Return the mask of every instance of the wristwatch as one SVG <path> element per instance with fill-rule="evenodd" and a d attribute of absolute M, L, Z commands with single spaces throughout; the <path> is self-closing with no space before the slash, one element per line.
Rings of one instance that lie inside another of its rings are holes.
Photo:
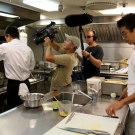
<path fill-rule="evenodd" d="M 88 60 L 90 59 L 90 55 L 89 53 L 86 57 L 87 61 Z"/>

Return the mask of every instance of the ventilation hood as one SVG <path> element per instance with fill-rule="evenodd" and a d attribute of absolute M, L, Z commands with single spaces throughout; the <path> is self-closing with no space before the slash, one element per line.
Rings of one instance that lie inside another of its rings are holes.
<path fill-rule="evenodd" d="M 103 43 L 107 42 L 112 43 L 117 43 L 124 42 L 121 36 L 119 29 L 117 27 L 116 23 L 111 23 L 109 24 L 92 24 L 84 26 L 83 27 L 84 33 L 88 30 L 92 30 L 96 31 L 97 37 L 98 37 L 96 41 L 96 42 L 100 43 L 104 42 Z M 70 35 L 74 35 L 78 37 L 80 37 L 79 30 L 80 29 L 76 27 L 72 28 L 67 26 L 56 26 L 53 28 L 56 28 L 58 32 L 58 34 L 56 34 L 56 36 L 55 40 L 60 43 L 64 42 L 65 38 L 64 33 L 66 33 Z M 83 36 L 83 40 L 85 43 L 85 40 Z"/>
<path fill-rule="evenodd" d="M 93 23 L 86 25 L 82 26 L 84 33 L 88 30 L 92 30 L 96 31 L 97 37 L 98 37 L 96 41 L 99 43 L 101 42 L 106 43 L 104 42 L 111 43 L 117 43 L 124 42 L 124 41 L 121 36 L 119 29 L 118 29 L 116 21 L 120 19 L 122 17 L 120 16 L 101 16 L 99 17 L 93 17 Z M 69 27 L 64 23 L 65 21 L 66 20 L 62 19 L 58 21 L 62 23 L 57 24 L 58 20 L 48 20 L 41 24 L 47 25 L 52 21 L 56 22 L 57 25 L 53 26 L 53 28 L 57 29 L 58 33 L 55 37 L 55 41 L 60 42 L 58 43 L 63 43 L 65 39 L 64 33 L 66 33 L 70 35 L 74 35 L 80 38 L 79 29 L 78 27 Z M 35 23 L 34 25 L 29 25 L 27 26 L 33 28 L 37 30 L 43 28 L 44 26 Z M 83 36 L 83 40 L 85 43 L 85 40 Z"/>
<path fill-rule="evenodd" d="M 37 21 L 40 20 L 40 13 L 35 11 L 29 10 L 22 7 L 20 7 L 6 3 L 0 2 L 0 12 L 13 15 L 20 16 L 17 18 L 12 18 L 0 16 L 0 29 L 4 29 L 8 26 L 16 26 L 18 27 L 32 23 Z"/>

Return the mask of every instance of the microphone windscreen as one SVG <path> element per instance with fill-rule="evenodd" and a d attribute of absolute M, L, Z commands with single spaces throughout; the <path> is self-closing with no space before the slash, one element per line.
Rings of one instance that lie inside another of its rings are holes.
<path fill-rule="evenodd" d="M 80 14 L 76 15 L 69 15 L 65 17 L 65 23 L 68 25 L 66 26 L 73 27 L 80 26 L 88 24 L 93 22 L 93 16 L 89 14 Z"/>

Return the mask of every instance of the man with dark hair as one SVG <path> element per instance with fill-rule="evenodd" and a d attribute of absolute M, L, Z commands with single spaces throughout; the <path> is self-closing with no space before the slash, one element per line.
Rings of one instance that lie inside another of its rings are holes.
<path fill-rule="evenodd" d="M 71 36 L 67 34 L 65 34 L 66 40 L 64 41 L 64 45 L 63 47 L 59 45 L 59 44 L 54 41 L 51 43 L 51 41 L 48 37 L 46 38 L 45 39 L 46 50 L 45 55 L 45 59 L 50 62 L 57 64 L 57 67 L 53 74 L 51 82 L 51 86 L 50 90 L 60 89 L 61 88 L 71 83 L 72 79 L 71 78 L 72 71 L 76 61 L 76 56 L 75 51 L 80 45 L 80 40 L 79 38 L 75 36 Z M 59 51 L 60 55 L 53 55 L 52 52 L 52 46 L 58 53 Z"/>
<path fill-rule="evenodd" d="M 8 80 L 7 89 L 7 105 L 8 109 L 11 109 L 23 103 L 19 96 L 26 93 L 27 92 L 29 92 L 30 87 L 30 83 L 28 79 L 30 75 L 31 70 L 33 70 L 35 63 L 34 56 L 32 50 L 26 45 L 22 43 L 19 39 L 19 33 L 18 29 L 14 26 L 10 26 L 5 29 L 5 38 L 7 42 L 0 45 L 0 60 L 4 60 L 5 75 Z"/>
<path fill-rule="evenodd" d="M 117 102 L 108 106 L 106 109 L 107 114 L 110 115 L 116 115 L 116 111 L 120 109 L 125 105 L 129 105 L 130 110 L 129 115 L 127 119 L 126 126 L 125 125 L 126 131 L 126 135 L 134 135 L 135 133 L 135 52 L 133 52 L 132 56 L 130 58 L 127 63 L 128 65 L 128 83 L 127 88 L 124 89 L 121 94 L 119 98 L 120 101 Z M 135 45 L 135 14 L 129 13 L 131 14 L 128 14 L 123 17 L 118 21 L 117 20 L 117 25 L 120 30 L 122 38 L 130 45 Z"/>
<path fill-rule="evenodd" d="M 84 60 L 85 60 L 85 68 L 83 69 L 83 73 L 85 77 L 85 79 L 92 78 L 90 77 L 96 76 L 100 76 L 100 68 L 104 54 L 102 47 L 97 44 L 96 42 L 97 36 L 96 37 L 96 32 L 91 30 L 89 30 L 86 32 L 85 39 L 86 37 L 86 41 L 89 46 L 84 50 L 82 50 L 82 56 L 86 57 L 85 58 Z M 77 54 L 78 59 L 83 62 L 83 66 L 84 64 L 84 62 L 82 58 L 82 57 Z"/>

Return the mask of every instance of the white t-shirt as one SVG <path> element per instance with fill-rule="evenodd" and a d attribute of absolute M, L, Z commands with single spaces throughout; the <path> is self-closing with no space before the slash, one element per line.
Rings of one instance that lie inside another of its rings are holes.
<path fill-rule="evenodd" d="M 127 88 L 128 86 L 128 90 L 127 93 L 128 91 L 128 96 L 132 95 L 135 91 L 135 52 L 133 52 L 132 56 L 130 58 L 127 62 L 128 66 L 128 83 Z M 129 104 L 130 108 L 131 111 L 135 111 L 135 102 L 133 103 L 131 103 Z"/>

